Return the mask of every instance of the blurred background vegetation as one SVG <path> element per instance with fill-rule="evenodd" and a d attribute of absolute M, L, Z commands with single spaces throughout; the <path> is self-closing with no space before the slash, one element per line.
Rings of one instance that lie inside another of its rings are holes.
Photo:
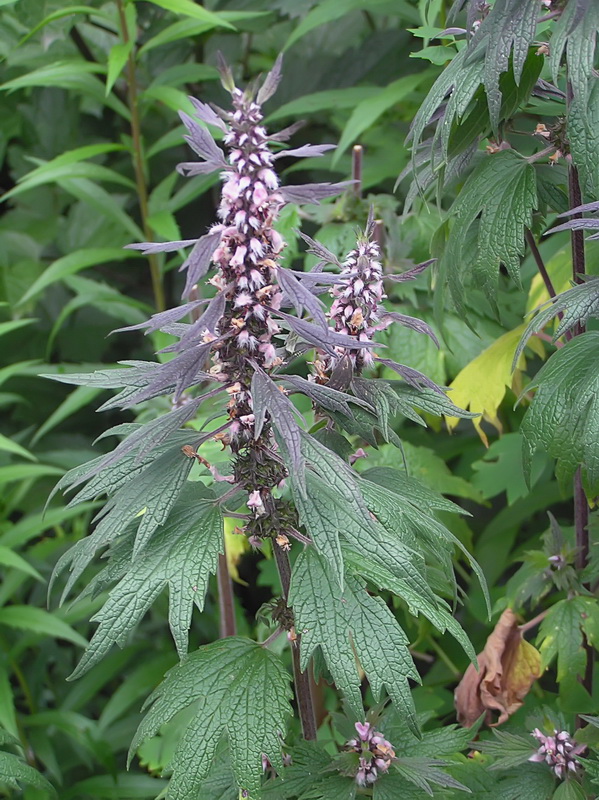
<path fill-rule="evenodd" d="M 175 172 L 176 164 L 189 158 L 177 112 L 190 109 L 189 94 L 221 105 L 225 97 L 214 65 L 220 50 L 242 83 L 269 69 L 280 51 L 285 53 L 282 87 L 268 106 L 267 126 L 278 128 L 305 120 L 293 143 L 340 143 L 332 155 L 282 166 L 284 183 L 349 179 L 353 145 L 365 148 L 361 198 L 352 192 L 301 217 L 294 206 L 286 207 L 280 226 L 289 243 L 285 257 L 300 270 L 304 258 L 294 229 L 301 227 L 340 255 L 347 251 L 372 202 L 385 225 L 386 269 L 396 272 L 431 257 L 431 239 L 456 191 L 449 191 L 442 204 L 416 197 L 408 214 L 402 214 L 409 181 L 395 182 L 410 159 L 404 141 L 415 112 L 449 57 L 444 41 L 432 38 L 446 26 L 446 0 L 209 0 L 202 8 L 191 0 L 101 1 L 73 4 L 60 0 L 0 0 L 0 487 L 0 726 L 21 741 L 27 761 L 60 787 L 60 798 L 154 798 L 166 783 L 155 776 L 165 761 L 169 736 L 148 744 L 130 773 L 125 773 L 125 753 L 140 718 L 140 703 L 177 658 L 166 625 L 167 605 L 156 604 L 131 641 L 74 684 L 66 682 L 93 627 L 87 622 L 102 597 L 56 610 L 56 598 L 46 607 L 47 580 L 60 553 L 87 532 L 97 503 L 71 509 L 55 496 L 44 518 L 42 509 L 53 486 L 64 471 L 108 449 L 108 442 L 91 443 L 105 428 L 133 417 L 94 411 L 110 395 L 90 387 L 73 388 L 39 377 L 44 374 L 89 371 L 129 359 L 151 359 L 165 339 L 133 333 L 110 336 L 111 330 L 140 322 L 156 310 L 177 304 L 182 287 L 179 254 L 144 257 L 121 248 L 132 241 L 193 238 L 213 223 L 219 188 L 215 177 L 184 179 Z M 451 432 L 431 417 L 428 430 L 404 419 L 397 423 L 410 473 L 462 505 L 473 517 L 444 520 L 473 552 L 486 573 L 495 601 L 509 594 L 509 580 L 527 551 L 539 551 L 549 508 L 571 536 L 570 498 L 560 495 L 548 460 L 538 455 L 529 492 L 521 475 L 519 423 L 526 405 L 513 408 L 523 382 L 522 370 L 509 371 L 525 311 L 545 298 L 530 257 L 523 264 L 524 293 L 500 275 L 500 317 L 474 292 L 470 298 L 470 327 L 449 307 L 444 310 L 442 346 L 398 326 L 388 335 L 389 357 L 420 370 L 442 385 L 454 384 L 453 402 L 487 414 L 480 430 L 466 420 Z M 450 639 L 433 633 L 427 622 L 401 616 L 423 668 L 424 685 L 415 690 L 417 708 L 442 720 L 453 720 L 453 689 L 466 665 L 464 655 Z M 232 536 L 239 631 L 255 630 L 255 614 L 277 584 L 271 562 L 261 563 Z M 436 323 L 430 274 L 411 284 L 389 284 L 387 291 L 397 309 Z M 459 580 L 468 600 L 458 616 L 479 650 L 488 632 L 480 587 L 459 564 Z M 559 291 L 569 284 L 568 236 L 564 232 L 541 246 Z M 566 713 L 580 703 L 579 691 L 556 698 L 556 686 L 549 679 L 532 693 L 526 703 L 556 705 Z M 192 644 L 211 640 L 219 634 L 214 594 L 204 614 L 193 619 Z M 551 101 L 531 100 L 521 123 L 529 130 L 551 110 Z M 398 463 L 398 450 L 384 443 L 369 459 L 368 466 Z M 24 789 L 28 799 L 49 796 L 41 781 Z M 144 419 L 160 413 L 166 400 L 145 403 Z M 263 594 L 247 591 L 256 578 Z M 592 270 L 597 250 L 588 250 Z"/>

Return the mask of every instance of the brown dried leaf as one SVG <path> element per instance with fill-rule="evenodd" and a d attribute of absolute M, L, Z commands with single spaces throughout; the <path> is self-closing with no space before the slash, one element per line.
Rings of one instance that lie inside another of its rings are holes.
<path fill-rule="evenodd" d="M 506 609 L 501 616 L 494 630 L 487 640 L 484 650 L 478 657 L 479 672 L 471 665 L 469 666 L 455 692 L 455 702 L 459 723 L 469 727 L 486 711 L 486 723 L 493 726 L 506 722 L 509 716 L 521 707 L 524 699 L 532 684 L 541 674 L 541 655 L 530 643 L 525 640 L 518 626 L 515 614 L 511 609 Z M 493 712 L 499 712 L 499 719 L 493 724 Z"/>

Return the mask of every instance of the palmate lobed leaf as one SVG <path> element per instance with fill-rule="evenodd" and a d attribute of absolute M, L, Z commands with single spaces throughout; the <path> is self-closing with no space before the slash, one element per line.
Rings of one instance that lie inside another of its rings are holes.
<path fill-rule="evenodd" d="M 278 657 L 255 642 L 239 637 L 230 637 L 202 647 L 169 672 L 163 682 L 148 700 L 149 711 L 139 727 L 130 749 L 130 759 L 140 743 L 154 734 L 180 711 L 194 704 L 197 713 L 187 727 L 167 770 L 173 773 L 167 796 L 168 800 L 195 800 L 203 778 L 207 775 L 221 737 L 224 732 L 230 741 L 234 772 L 238 786 L 247 791 L 248 800 L 260 800 L 263 770 L 262 755 L 266 756 L 277 772 L 283 769 L 281 747 L 288 717 L 291 713 L 289 676 Z"/>
<path fill-rule="evenodd" d="M 45 796 L 58 797 L 57 793 L 55 789 L 39 771 L 28 764 L 17 756 L 0 750 L 0 782 L 18 791 L 21 783 L 35 788 L 43 792 Z"/>
<path fill-rule="evenodd" d="M 539 332 L 552 320 L 560 314 L 561 317 L 553 335 L 554 341 L 572 330 L 577 325 L 585 325 L 591 319 L 599 318 L 599 277 L 589 275 L 584 282 L 569 289 L 550 299 L 539 307 L 536 314 L 525 329 L 515 353 L 512 368 L 515 367 L 526 345 L 533 334 Z M 596 223 L 599 228 L 599 219 Z"/>
<path fill-rule="evenodd" d="M 63 601 L 99 550 L 124 533 L 129 525 L 134 524 L 137 531 L 135 542 L 136 553 L 148 541 L 157 528 L 165 522 L 169 513 L 183 489 L 193 462 L 181 452 L 181 446 L 174 446 L 160 454 L 143 469 L 136 470 L 133 464 L 125 463 L 115 477 L 112 471 L 101 484 L 96 484 L 96 496 L 109 489 L 111 496 L 99 515 L 100 520 L 92 534 L 80 540 L 57 561 L 49 587 L 50 592 L 57 577 L 67 568 L 71 571 L 61 597 Z M 76 497 L 76 502 L 92 496 L 84 491 Z M 115 481 L 119 481 L 115 489 Z"/>
<path fill-rule="evenodd" d="M 355 714 L 362 719 L 363 711 L 356 654 L 368 677 L 375 699 L 380 700 L 384 686 L 416 735 L 418 728 L 408 680 L 420 681 L 408 650 L 408 639 L 383 601 L 368 594 L 361 582 L 354 577 L 348 577 L 342 591 L 323 558 L 313 548 L 307 547 L 294 566 L 289 601 L 294 610 L 296 629 L 302 637 L 302 666 L 305 670 L 315 648 L 320 646 L 336 685 L 342 690 Z"/>
<path fill-rule="evenodd" d="M 584 660 L 583 633 L 594 648 L 599 644 L 599 604 L 595 598 L 577 596 L 558 601 L 550 608 L 539 629 L 538 639 L 544 667 L 548 665 L 557 655 L 557 680 L 562 681 L 579 672 L 580 658 Z"/>
<path fill-rule="evenodd" d="M 361 576 L 380 588 L 388 589 L 404 600 L 414 616 L 421 613 L 441 631 L 448 630 L 457 639 L 472 661 L 476 661 L 475 653 L 466 634 L 449 612 L 446 604 L 431 589 L 423 553 L 428 545 L 422 537 L 422 526 L 445 530 L 438 521 L 404 500 L 402 514 L 379 520 L 374 516 L 378 506 L 371 502 L 362 487 L 367 485 L 346 462 L 312 437 L 303 433 L 305 458 L 309 466 L 306 472 L 307 491 L 304 497 L 292 486 L 301 524 L 305 527 L 317 551 L 325 561 L 340 590 L 345 586 L 346 573 Z M 451 532 L 446 531 L 447 548 L 456 544 Z M 484 578 L 477 564 L 472 562 L 486 593 Z M 394 498 L 395 507 L 402 505 L 402 490 L 398 487 L 399 494 Z M 430 501 L 430 509 L 438 507 L 441 497 L 437 502 Z M 422 491 L 414 500 L 422 499 Z"/>
<path fill-rule="evenodd" d="M 495 303 L 499 266 L 504 265 L 513 279 L 519 284 L 520 259 L 524 253 L 524 230 L 531 225 L 532 212 L 537 207 L 536 180 L 533 166 L 511 150 L 505 150 L 485 158 L 468 178 L 449 214 L 449 218 L 454 220 L 439 266 L 441 274 L 446 277 L 454 304 L 461 315 L 466 316 L 464 300 L 464 283 L 468 277 L 476 287 L 483 290 L 491 303 Z M 475 252 L 469 276 L 464 275 L 463 247 L 469 230 L 479 216 Z"/>
<path fill-rule="evenodd" d="M 582 470 L 585 488 L 590 497 L 599 493 L 599 378 L 596 367 L 599 356 L 599 331 L 589 331 L 573 338 L 553 354 L 539 371 L 526 391 L 536 389 L 536 394 L 522 421 L 524 470 L 528 480 L 530 474 L 533 455 L 537 449 L 541 449 L 557 460 L 556 474 L 561 485 L 567 486 L 580 466 Z"/>
<path fill-rule="evenodd" d="M 97 593 L 116 580 L 117 584 L 110 592 L 102 609 L 91 619 L 99 625 L 71 679 L 80 677 L 102 658 L 114 643 L 123 646 L 134 629 L 165 587 L 169 587 L 169 624 L 180 658 L 186 654 L 189 628 L 194 604 L 202 611 L 209 577 L 216 572 L 219 553 L 224 551 L 223 518 L 210 493 L 206 491 L 201 483 L 188 482 L 164 524 L 157 531 L 141 553 L 132 558 L 135 545 L 135 533 L 134 529 L 120 540 L 109 554 L 109 565 L 93 579 L 84 591 L 84 595 Z"/>

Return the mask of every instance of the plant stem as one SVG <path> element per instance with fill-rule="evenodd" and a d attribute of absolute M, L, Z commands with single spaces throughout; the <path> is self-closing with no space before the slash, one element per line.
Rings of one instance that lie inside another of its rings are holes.
<path fill-rule="evenodd" d="M 548 612 L 548 610 L 544 610 L 537 615 L 532 619 L 518 626 L 518 629 L 522 634 L 538 625 L 544 619 Z"/>
<path fill-rule="evenodd" d="M 526 241 L 530 249 L 546 288 L 551 298 L 556 297 L 556 293 L 549 275 L 531 230 L 526 229 L 525 234 Z"/>
<path fill-rule="evenodd" d="M 302 673 L 300 662 L 300 634 L 291 643 L 295 691 L 303 735 L 306 740 L 315 740 L 317 731 L 310 679 L 308 670 Z M 273 550 L 285 601 L 288 599 L 291 576 L 291 568 L 288 555 L 273 539 Z"/>
<path fill-rule="evenodd" d="M 353 191 L 356 197 L 360 199 L 362 192 L 362 173 L 363 147 L 360 145 L 355 145 L 352 150 L 352 178 L 354 182 L 353 187 Z"/>
<path fill-rule="evenodd" d="M 225 638 L 236 635 L 236 625 L 233 590 L 232 582 L 227 563 L 226 553 L 219 554 L 217 573 L 218 594 L 220 617 L 220 638 Z"/>
<path fill-rule="evenodd" d="M 589 550 L 589 534 L 588 529 L 589 507 L 582 483 L 581 471 L 580 466 L 575 474 L 573 487 L 574 501 L 574 513 L 576 552 L 575 565 L 580 574 L 588 562 Z M 571 230 L 571 240 L 573 279 L 576 284 L 582 283 L 586 270 L 585 257 L 584 234 L 583 230 Z M 582 205 L 582 194 L 577 167 L 571 162 L 568 167 L 568 184 L 570 209 Z M 585 674 L 581 679 L 581 683 L 588 692 L 592 694 L 594 654 L 594 649 L 585 638 L 584 645 L 587 657 Z M 573 97 L 573 89 L 570 81 L 568 81 L 566 98 L 568 111 Z M 585 326 L 579 322 L 571 333 L 575 336 L 585 332 Z M 572 216 L 572 219 L 583 218 L 581 213 Z"/>
<path fill-rule="evenodd" d="M 144 168 L 144 161 L 137 91 L 135 55 L 132 47 L 127 62 L 127 97 L 128 105 L 131 116 L 131 132 L 133 144 L 133 155 L 135 176 L 141 220 L 145 238 L 149 242 L 154 241 L 153 232 L 148 222 L 148 191 Z M 159 265 L 155 254 L 148 255 L 155 306 L 157 311 L 163 311 L 166 307 L 165 297 Z M 117 4 L 123 43 L 128 44 L 130 40 L 124 8 L 123 0 L 117 0 Z"/>

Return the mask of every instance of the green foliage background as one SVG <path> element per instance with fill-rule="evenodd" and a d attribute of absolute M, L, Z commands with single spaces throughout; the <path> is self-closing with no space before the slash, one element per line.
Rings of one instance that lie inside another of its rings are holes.
<path fill-rule="evenodd" d="M 67 387 L 39 375 L 88 371 L 128 359 L 148 358 L 167 343 L 161 334 L 108 336 L 113 329 L 141 322 L 156 310 L 177 304 L 182 287 L 179 256 L 145 258 L 121 247 L 133 241 L 192 238 L 213 222 L 218 190 L 214 177 L 184 180 L 173 169 L 189 157 L 176 111 L 191 107 L 187 95 L 224 103 L 215 63 L 220 49 L 242 83 L 269 69 L 280 51 L 285 53 L 283 82 L 268 110 L 267 125 L 306 121 L 293 144 L 339 142 L 336 152 L 283 170 L 283 181 L 339 180 L 351 177 L 351 147 L 364 145 L 363 198 L 350 193 L 301 220 L 295 207 L 287 207 L 281 227 L 289 243 L 286 257 L 300 267 L 304 258 L 294 230 L 298 225 L 342 256 L 372 204 L 385 225 L 389 270 L 399 271 L 431 257 L 448 208 L 456 218 L 440 261 L 435 294 L 431 275 L 387 288 L 396 310 L 418 316 L 443 332 L 442 347 L 401 327 L 387 335 L 388 355 L 448 386 L 456 379 L 452 402 L 486 415 L 482 422 L 463 421 L 450 432 L 431 416 L 428 430 L 405 418 L 396 421 L 409 473 L 471 512 L 466 519 L 441 511 L 444 522 L 472 552 L 485 571 L 496 613 L 509 601 L 521 609 L 538 588 L 530 586 L 548 564 L 543 548 L 550 510 L 563 529 L 565 554 L 573 548 L 571 489 L 554 477 L 552 460 L 541 451 L 533 455 L 529 488 L 521 466 L 521 422 L 531 397 L 515 401 L 549 350 L 534 338 L 512 377 L 511 362 L 528 312 L 546 298 L 529 253 L 520 265 L 522 226 L 539 227 L 526 196 L 535 191 L 533 169 L 506 152 L 461 193 L 463 182 L 450 183 L 440 202 L 409 191 L 409 180 L 395 181 L 412 157 L 404 141 L 426 95 L 453 55 L 452 38 L 433 39 L 445 26 L 449 4 L 442 0 L 217 0 L 200 7 L 190 0 L 66 3 L 62 0 L 0 0 L 0 354 L 0 574 L 0 728 L 21 743 L 25 760 L 57 786 L 61 798 L 154 798 L 167 784 L 158 775 L 169 756 L 169 732 L 143 746 L 129 774 L 125 770 L 126 752 L 140 720 L 140 705 L 178 658 L 168 633 L 166 597 L 156 604 L 127 641 L 75 683 L 66 683 L 96 625 L 87 621 L 106 599 L 103 594 L 57 610 L 55 596 L 46 607 L 47 581 L 60 554 L 87 533 L 97 503 L 70 508 L 56 496 L 43 517 L 44 504 L 57 479 L 68 469 L 109 448 L 104 439 L 92 450 L 90 441 L 124 416 L 93 411 L 111 395 L 97 388 Z M 440 724 L 453 720 L 453 690 L 468 661 L 458 643 L 396 609 L 422 667 L 423 685 L 413 691 L 419 714 Z M 510 726 L 522 725 L 533 710 L 571 721 L 579 711 L 598 713 L 598 705 L 575 679 L 583 633 L 576 628 L 563 674 L 546 673 Z M 236 599 L 239 632 L 264 631 L 254 614 L 277 587 L 272 561 L 257 567 L 252 553 L 238 550 Z M 456 613 L 478 651 L 491 631 L 481 590 L 464 560 L 456 566 L 465 603 Z M 569 234 L 562 231 L 539 247 L 558 291 L 569 287 Z M 490 220 L 491 258 L 477 262 L 478 284 L 469 287 L 471 221 L 483 210 Z M 562 110 L 556 100 L 516 97 L 509 115 L 524 101 L 522 150 L 528 154 L 533 126 Z M 214 590 L 202 615 L 194 615 L 190 637 L 194 645 L 214 640 L 219 633 Z M 559 211 L 568 207 L 555 168 L 543 165 L 541 187 Z M 39 773 L 19 773 L 29 800 L 51 796 Z M 383 443 L 363 467 L 399 466 L 397 449 Z M 483 194 L 506 170 L 515 171 L 508 193 L 495 192 L 487 204 Z M 451 273 L 447 292 L 439 291 L 448 258 L 462 259 L 464 274 Z M 166 409 L 166 400 L 145 403 L 143 421 Z M 17 796 L 17 783 L 0 778 L 0 796 Z M 496 786 L 484 772 L 478 797 L 490 797 Z M 598 246 L 588 245 L 588 271 L 597 273 Z M 458 759 L 454 775 L 468 785 L 475 780 Z M 213 786 L 213 797 L 234 798 L 230 788 Z M 335 712 L 335 699 L 326 690 L 322 702 Z M 597 185 L 590 159 L 585 185 Z M 498 226 L 507 205 L 512 211 L 502 228 Z M 257 579 L 261 594 L 247 590 Z"/>

